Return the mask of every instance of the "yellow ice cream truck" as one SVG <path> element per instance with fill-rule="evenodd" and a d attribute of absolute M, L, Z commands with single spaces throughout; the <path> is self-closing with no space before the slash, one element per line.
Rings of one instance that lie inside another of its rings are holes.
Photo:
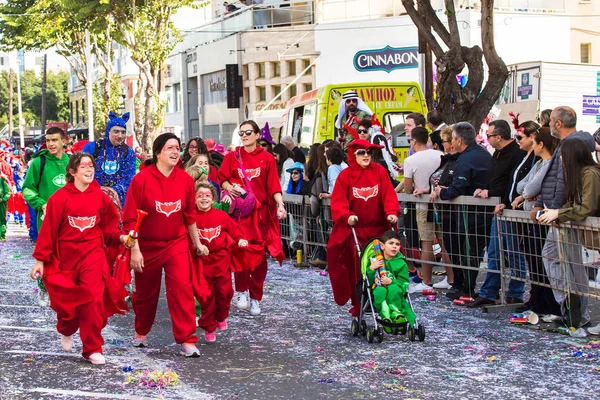
<path fill-rule="evenodd" d="M 289 135 L 293 137 L 301 148 L 308 149 L 311 144 L 329 139 L 337 140 L 338 135 L 335 126 L 340 102 L 344 93 L 350 90 L 356 91 L 358 95 L 366 104 L 381 122 L 385 134 L 391 137 L 391 142 L 395 152 L 401 162 L 408 156 L 409 142 L 404 133 L 405 117 L 409 114 L 415 112 L 426 114 L 427 110 L 423 94 L 418 84 L 414 82 L 370 82 L 368 83 L 355 83 L 328 85 L 296 96 L 290 99 L 283 117 L 283 126 L 282 135 Z"/>

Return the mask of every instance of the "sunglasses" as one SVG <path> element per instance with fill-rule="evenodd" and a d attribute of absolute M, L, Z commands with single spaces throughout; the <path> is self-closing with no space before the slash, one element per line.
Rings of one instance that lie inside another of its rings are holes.
<path fill-rule="evenodd" d="M 355 155 L 360 156 L 372 156 L 373 152 L 372 150 L 371 150 L 360 149 L 355 152 Z"/>
<path fill-rule="evenodd" d="M 293 171 L 292 170 L 291 175 L 298 175 L 301 173 L 298 171 Z"/>
<path fill-rule="evenodd" d="M 352 103 L 357 103 L 357 100 L 355 99 L 348 99 L 344 102 L 347 104 Z"/>
<path fill-rule="evenodd" d="M 269 143 L 265 142 L 260 142 L 259 145 L 263 148 L 267 148 L 269 145 Z"/>
<path fill-rule="evenodd" d="M 239 136 L 241 137 L 248 136 L 252 136 L 250 135 L 257 133 L 253 130 L 246 130 L 244 131 L 239 131 Z"/>
<path fill-rule="evenodd" d="M 364 134 L 368 133 L 368 130 L 363 129 L 359 129 L 358 132 L 360 135 L 361 133 Z"/>
<path fill-rule="evenodd" d="M 501 135 L 497 134 L 495 135 L 488 135 L 488 138 L 499 136 Z"/>
<path fill-rule="evenodd" d="M 515 135 L 515 139 L 518 141 L 522 140 L 523 138 L 523 136 L 521 135 Z"/>

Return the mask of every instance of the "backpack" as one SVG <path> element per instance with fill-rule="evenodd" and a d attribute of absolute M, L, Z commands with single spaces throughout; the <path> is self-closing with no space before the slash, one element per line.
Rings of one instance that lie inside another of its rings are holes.
<path fill-rule="evenodd" d="M 36 186 L 36 191 L 40 192 L 39 191 L 39 189 L 41 182 L 46 162 L 46 158 L 45 155 L 40 155 L 40 171 L 39 178 L 38 182 Z"/>

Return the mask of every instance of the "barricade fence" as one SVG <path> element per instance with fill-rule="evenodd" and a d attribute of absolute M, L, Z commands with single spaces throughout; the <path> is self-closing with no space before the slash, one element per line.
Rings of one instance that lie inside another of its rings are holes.
<path fill-rule="evenodd" d="M 428 283 L 432 280 L 431 270 L 433 266 L 444 267 L 448 278 L 454 277 L 454 282 L 459 284 L 469 293 L 474 294 L 478 275 L 481 282 L 485 277 L 485 283 L 479 290 L 488 298 L 498 298 L 501 304 L 506 304 L 507 296 L 521 298 L 524 284 L 531 284 L 551 288 L 557 295 L 574 294 L 589 298 L 600 299 L 600 273 L 600 218 L 589 217 L 583 221 L 553 225 L 535 224 L 530 217 L 530 212 L 506 209 L 500 214 L 494 214 L 495 206 L 500 202 L 499 198 L 482 199 L 469 196 L 462 196 L 450 201 L 440 201 L 430 202 L 428 196 L 416 196 L 405 194 L 397 194 L 402 211 L 398 224 L 409 269 L 419 267 L 422 278 Z M 287 247 L 287 255 L 303 265 L 314 259 L 326 260 L 326 247 L 333 224 L 329 200 L 319 200 L 313 197 L 287 194 L 283 196 L 289 218 L 281 222 L 281 236 Z"/>

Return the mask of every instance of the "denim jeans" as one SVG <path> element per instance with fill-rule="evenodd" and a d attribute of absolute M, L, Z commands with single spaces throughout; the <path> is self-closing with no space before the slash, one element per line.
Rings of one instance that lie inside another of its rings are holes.
<path fill-rule="evenodd" d="M 504 221 L 502 221 L 502 239 L 498 234 L 498 221 L 497 216 L 493 216 L 490 237 L 490 241 L 488 247 L 488 269 L 493 270 L 500 270 L 500 257 L 506 256 L 511 270 L 511 276 L 522 279 L 526 277 L 527 265 L 519 244 L 519 238 L 515 224 Z M 479 295 L 487 299 L 492 300 L 496 300 L 496 294 L 501 286 L 501 278 L 499 273 L 487 272 L 485 281 L 481 287 Z M 525 282 L 511 279 L 508 288 L 507 296 L 523 300 Z M 500 252 L 500 240 L 503 240 L 504 249 L 502 255 Z"/>

